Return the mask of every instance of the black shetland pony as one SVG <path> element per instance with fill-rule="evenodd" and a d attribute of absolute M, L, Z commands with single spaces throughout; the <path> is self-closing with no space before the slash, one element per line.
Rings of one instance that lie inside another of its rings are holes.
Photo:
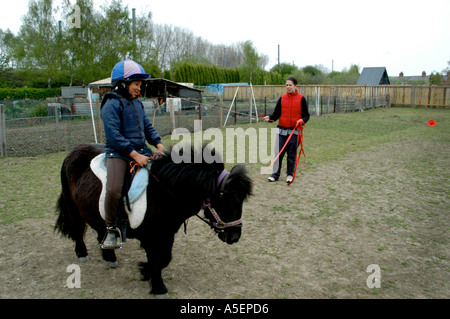
<path fill-rule="evenodd" d="M 241 220 L 243 201 L 251 195 L 252 183 L 243 165 L 235 165 L 229 173 L 224 170 L 224 164 L 219 162 L 209 163 L 204 162 L 197 163 L 193 160 L 199 158 L 191 151 L 191 162 L 173 163 L 170 153 L 166 151 L 165 155 L 153 161 L 150 170 L 147 197 L 147 212 L 142 224 L 136 229 L 127 228 L 126 237 L 139 239 L 149 262 L 140 264 L 143 280 L 151 280 L 152 294 L 167 296 L 167 290 L 161 275 L 162 269 L 168 266 L 171 259 L 171 253 L 175 234 L 187 219 L 196 214 L 203 208 L 206 222 L 217 232 L 220 239 L 228 244 L 233 244 L 240 239 L 242 225 Z M 57 208 L 59 212 L 55 229 L 75 241 L 75 252 L 82 261 L 88 261 L 88 253 L 83 239 L 87 222 L 98 234 L 97 240 L 100 244 L 105 235 L 106 225 L 99 212 L 99 198 L 101 191 L 101 183 L 90 169 L 90 163 L 93 158 L 104 151 L 104 145 L 96 144 L 80 144 L 69 152 L 63 163 L 61 171 L 62 192 L 59 198 Z M 117 260 L 114 250 L 102 250 L 102 257 L 112 267 L 117 267 Z"/>

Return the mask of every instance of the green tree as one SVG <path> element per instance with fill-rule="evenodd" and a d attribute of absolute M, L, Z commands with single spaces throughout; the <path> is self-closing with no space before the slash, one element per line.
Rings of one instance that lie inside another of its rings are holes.
<path fill-rule="evenodd" d="M 358 79 L 360 75 L 359 70 L 359 66 L 355 65 L 351 65 L 349 70 L 344 69 L 342 72 L 334 71 L 328 74 L 324 79 L 323 84 L 332 85 L 352 85 L 356 84 Z"/>
<path fill-rule="evenodd" d="M 295 72 L 298 68 L 295 64 L 283 63 L 278 64 L 274 66 L 269 70 L 272 72 L 276 72 L 280 74 L 284 77 L 287 77 Z"/>
<path fill-rule="evenodd" d="M 101 21 L 102 17 L 94 11 L 93 0 L 78 0 L 77 3 L 80 9 L 80 27 L 69 27 L 65 24 L 63 29 L 64 33 L 64 43 L 63 47 L 66 54 L 64 61 L 63 61 L 65 68 L 69 73 L 71 78 L 70 85 L 72 85 L 75 78 L 83 79 L 81 84 L 86 84 L 92 81 L 99 79 L 100 73 L 96 71 L 98 64 L 97 57 L 96 42 L 99 36 L 97 28 L 97 22 Z M 68 11 L 71 5 L 69 0 L 65 0 L 64 16 L 66 21 L 73 12 Z"/>
<path fill-rule="evenodd" d="M 114 65 L 120 61 L 131 57 L 131 53 L 133 48 L 132 35 L 132 20 L 129 14 L 128 7 L 123 5 L 121 1 L 117 0 L 112 0 L 109 6 L 103 6 L 104 16 L 98 20 L 96 27 L 97 34 L 95 46 L 97 52 L 96 61 L 99 73 L 103 74 L 103 76 L 109 75 Z"/>
<path fill-rule="evenodd" d="M 436 72 L 434 74 L 434 72 L 430 74 L 430 79 L 429 81 L 430 85 L 442 85 L 443 80 L 443 76 L 440 73 Z"/>
<path fill-rule="evenodd" d="M 40 70 L 45 74 L 48 79 L 48 86 L 50 89 L 52 75 L 58 70 L 59 66 L 57 62 L 60 58 L 61 51 L 57 46 L 57 27 L 54 17 L 53 0 L 30 0 L 29 5 L 28 12 L 23 18 L 23 22 L 18 37 L 19 41 L 15 44 L 21 49 L 17 48 L 20 53 L 18 58 L 24 60 L 24 64 L 27 68 Z"/>
<path fill-rule="evenodd" d="M 1 28 L 0 30 L 0 71 L 2 71 L 7 68 L 10 62 L 11 57 L 11 53 L 9 49 L 10 47 L 6 44 L 8 43 L 8 39 L 6 38 L 10 37 L 11 31 L 8 29 L 5 33 Z"/>
<path fill-rule="evenodd" d="M 241 80 L 251 83 L 256 75 L 257 70 L 259 69 L 258 66 L 259 57 L 257 52 L 251 40 L 247 40 L 243 45 L 244 59 L 242 64 L 239 69 L 240 76 Z"/>

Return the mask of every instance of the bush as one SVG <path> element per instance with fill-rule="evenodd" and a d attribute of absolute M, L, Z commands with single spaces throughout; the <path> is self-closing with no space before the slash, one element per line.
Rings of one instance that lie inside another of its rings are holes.
<path fill-rule="evenodd" d="M 47 107 L 46 103 L 38 103 L 37 107 L 33 108 L 31 112 L 31 116 L 34 117 L 43 117 L 48 115 L 47 112 Z"/>
<path fill-rule="evenodd" d="M 217 66 L 213 65 L 196 63 L 188 62 L 182 62 L 175 67 L 174 74 L 174 81 L 181 82 L 189 82 L 194 83 L 197 85 L 206 85 L 214 83 L 233 83 L 239 81 L 239 74 L 236 70 L 228 68 L 221 68 Z"/>

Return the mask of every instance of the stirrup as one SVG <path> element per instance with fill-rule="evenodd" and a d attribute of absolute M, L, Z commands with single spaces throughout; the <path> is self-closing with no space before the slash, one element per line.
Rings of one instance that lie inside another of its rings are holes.
<path fill-rule="evenodd" d="M 121 249 L 122 247 L 123 242 L 122 239 L 122 235 L 120 229 L 116 227 L 107 227 L 107 231 L 103 240 L 101 244 L 101 248 L 104 249 Z M 116 233 L 116 245 L 113 247 L 112 248 L 104 246 L 104 242 L 108 235 L 108 233 L 112 233 L 110 232 Z"/>

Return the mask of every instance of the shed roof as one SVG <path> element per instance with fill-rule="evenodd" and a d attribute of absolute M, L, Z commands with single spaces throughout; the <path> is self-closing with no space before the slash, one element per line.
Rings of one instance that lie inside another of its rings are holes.
<path fill-rule="evenodd" d="M 179 83 L 174 82 L 161 78 L 150 78 L 144 81 L 147 84 L 143 92 L 141 92 L 143 96 L 150 98 L 160 97 L 161 98 L 165 98 L 167 95 L 191 98 L 201 98 L 202 91 Z M 93 82 L 88 85 L 91 88 L 97 89 L 102 92 L 109 91 L 111 87 L 111 78 L 107 78 Z"/>
<path fill-rule="evenodd" d="M 360 76 L 356 84 L 359 85 L 373 85 L 386 84 L 390 84 L 389 78 L 385 67 L 367 67 L 362 69 L 362 71 Z"/>

